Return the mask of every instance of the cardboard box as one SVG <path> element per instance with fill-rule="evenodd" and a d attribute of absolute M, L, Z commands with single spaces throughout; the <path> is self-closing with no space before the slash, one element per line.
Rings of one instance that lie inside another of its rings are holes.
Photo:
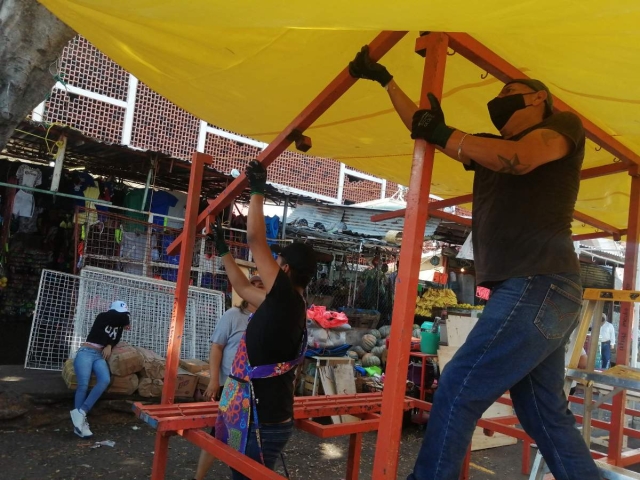
<path fill-rule="evenodd" d="M 177 375 L 175 395 L 176 397 L 185 398 L 193 398 L 198 382 L 198 376 L 180 368 Z"/>
<path fill-rule="evenodd" d="M 111 375 L 111 382 L 107 390 L 108 393 L 113 393 L 125 395 L 131 395 L 138 389 L 139 381 L 138 376 L 134 373 L 129 375 L 123 376 L 119 376 Z"/>
<path fill-rule="evenodd" d="M 125 342 L 119 342 L 112 350 L 111 356 L 109 358 L 108 362 L 111 373 L 116 376 L 120 376 L 124 377 L 138 372 L 142 370 L 144 363 L 144 356 L 134 347 Z"/>
<path fill-rule="evenodd" d="M 66 384 L 69 389 L 76 390 L 77 388 L 77 378 L 75 374 L 73 363 L 73 359 L 67 359 L 65 362 L 62 373 L 62 377 Z M 96 385 L 97 381 L 95 374 L 92 373 L 89 384 L 90 388 Z"/>
<path fill-rule="evenodd" d="M 196 374 L 197 373 L 208 369 L 210 365 L 206 362 L 198 359 L 180 359 L 179 366 L 188 372 Z"/>
<path fill-rule="evenodd" d="M 210 371 L 208 370 L 204 370 L 206 371 L 201 371 L 196 374 L 198 379 L 197 388 L 201 390 L 206 390 L 209 384 L 210 380 Z"/>
<path fill-rule="evenodd" d="M 164 378 L 165 370 L 165 359 L 153 351 L 140 347 L 135 347 L 138 352 L 142 355 L 144 360 L 142 369 L 139 373 L 141 378 L 158 379 L 162 380 Z"/>

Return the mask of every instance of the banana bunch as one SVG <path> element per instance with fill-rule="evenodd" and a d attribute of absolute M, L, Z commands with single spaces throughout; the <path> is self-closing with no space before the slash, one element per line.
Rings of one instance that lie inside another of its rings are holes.
<path fill-rule="evenodd" d="M 477 310 L 482 310 L 484 307 L 480 305 L 475 306 L 470 304 L 459 304 L 454 307 L 458 309 Z"/>
<path fill-rule="evenodd" d="M 426 316 L 432 316 L 432 308 L 440 308 L 457 305 L 457 298 L 454 292 L 449 289 L 428 289 L 421 297 L 417 297 L 416 308 L 415 315 Z"/>

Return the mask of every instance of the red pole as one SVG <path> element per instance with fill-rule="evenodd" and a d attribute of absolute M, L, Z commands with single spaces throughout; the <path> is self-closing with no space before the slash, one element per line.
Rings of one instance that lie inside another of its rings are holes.
<path fill-rule="evenodd" d="M 193 254 L 200 197 L 205 164 L 211 164 L 213 160 L 211 156 L 200 153 L 193 153 L 192 160 L 183 234 L 186 236 L 180 246 L 180 256 L 177 281 L 169 335 L 164 381 L 161 404 L 170 404 L 174 402 L 175 389 L 188 295 Z M 163 436 L 163 432 L 157 432 L 156 439 L 152 475 L 153 480 L 163 479 L 166 467 L 168 447 L 168 438 Z"/>
<path fill-rule="evenodd" d="M 630 169 L 631 181 L 629 210 L 623 284 L 623 290 L 636 290 L 640 233 L 640 176 L 637 165 Z M 613 398 L 613 403 L 608 454 L 609 459 L 616 465 L 620 463 L 622 455 L 623 437 L 625 418 L 626 392 L 624 391 Z M 622 302 L 620 306 L 620 317 L 617 346 L 616 365 L 627 365 L 629 361 L 634 310 L 634 304 L 629 302 Z"/>
<path fill-rule="evenodd" d="M 424 231 L 428 215 L 430 190 L 435 148 L 419 139 L 415 144 L 405 219 L 403 240 L 401 250 L 397 292 L 394 304 L 391 332 L 391 341 L 388 358 L 385 385 L 383 393 L 382 414 L 377 440 L 373 474 L 373 480 L 396 479 L 407 373 L 419 271 L 424 240 Z M 421 99 L 421 107 L 428 107 L 427 93 L 432 91 L 439 99 L 442 94 L 445 67 L 447 55 L 448 35 L 441 33 L 432 33 L 417 39 L 416 51 L 426 50 Z"/>

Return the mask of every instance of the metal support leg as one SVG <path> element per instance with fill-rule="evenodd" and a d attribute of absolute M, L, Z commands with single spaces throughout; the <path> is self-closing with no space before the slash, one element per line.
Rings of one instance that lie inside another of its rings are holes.
<path fill-rule="evenodd" d="M 460 480 L 469 480 L 470 478 L 470 474 L 471 452 L 471 445 L 469 445 L 463 464 L 463 466 L 460 477 Z"/>
<path fill-rule="evenodd" d="M 349 451 L 347 465 L 346 480 L 358 480 L 359 476 L 360 460 L 362 444 L 362 433 L 350 434 L 349 447 Z"/>
<path fill-rule="evenodd" d="M 528 475 L 531 470 L 530 464 L 531 448 L 531 443 L 527 440 L 523 440 L 522 468 L 522 475 Z"/>
<path fill-rule="evenodd" d="M 157 432 L 154 449 L 154 455 L 152 467 L 152 473 L 151 480 L 164 480 L 167 462 L 169 437 L 163 432 Z"/>
<path fill-rule="evenodd" d="M 400 265 L 390 338 L 393 345 L 389 351 L 383 400 L 382 415 L 376 447 L 373 474 L 373 480 L 396 480 L 407 372 L 419 270 L 424 239 L 424 230 L 428 215 L 429 196 L 435 151 L 433 146 L 419 139 L 414 146 L 412 169 L 404 227 L 404 233 L 400 256 Z M 421 99 L 421 106 L 427 107 L 427 93 L 432 92 L 439 98 L 442 93 L 445 66 L 447 57 L 448 35 L 440 33 L 431 33 L 418 39 L 416 45 L 416 51 L 426 50 Z"/>

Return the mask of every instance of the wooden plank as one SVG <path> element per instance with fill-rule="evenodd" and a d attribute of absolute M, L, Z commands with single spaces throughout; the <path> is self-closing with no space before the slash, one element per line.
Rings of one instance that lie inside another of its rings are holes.
<path fill-rule="evenodd" d="M 317 368 L 324 391 L 326 395 L 336 395 L 336 390 L 335 385 L 333 379 L 333 369 L 329 366 L 321 366 Z M 330 417 L 334 424 L 342 423 L 342 419 L 340 415 L 335 415 Z"/>
<path fill-rule="evenodd" d="M 452 358 L 457 351 L 459 347 L 445 346 L 441 345 L 438 350 L 437 355 L 438 353 L 438 363 L 441 374 L 446 365 Z"/>
<path fill-rule="evenodd" d="M 476 427 L 472 439 L 471 450 L 474 451 L 503 446 L 516 444 L 518 440 L 514 437 L 512 437 L 496 432 L 490 437 L 485 435 L 482 428 Z M 490 418 L 503 417 L 513 415 L 513 410 L 512 406 L 495 403 L 489 407 L 482 416 L 482 418 Z"/>
<path fill-rule="evenodd" d="M 351 362 L 347 364 L 332 365 L 334 378 L 337 394 L 356 394 L 356 389 L 353 368 Z M 359 421 L 359 418 L 349 415 L 341 415 L 342 423 Z"/>
<path fill-rule="evenodd" d="M 451 315 L 446 319 L 447 339 L 448 347 L 460 347 L 466 340 L 469 334 L 476 324 L 479 319 L 465 316 Z"/>

